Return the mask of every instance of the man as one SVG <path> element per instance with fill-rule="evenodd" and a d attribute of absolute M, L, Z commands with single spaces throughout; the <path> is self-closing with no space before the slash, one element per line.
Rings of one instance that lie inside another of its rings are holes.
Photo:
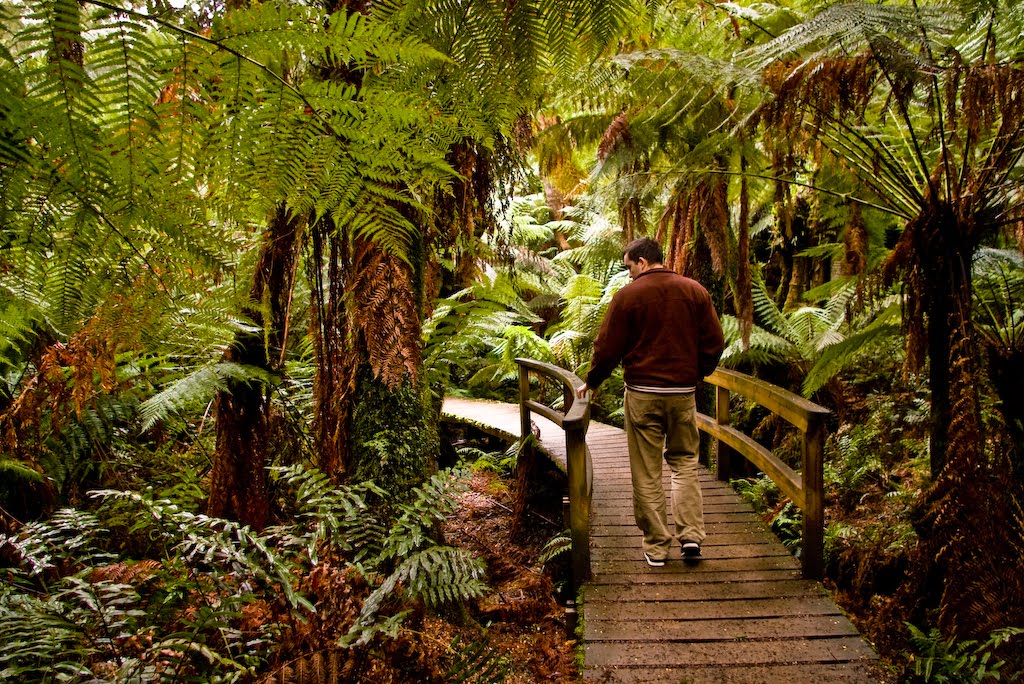
<path fill-rule="evenodd" d="M 643 552 L 649 566 L 664 566 L 674 538 L 680 541 L 684 560 L 692 563 L 700 559 L 700 544 L 705 540 L 701 493 L 697 475 L 699 436 L 696 423 L 695 394 L 697 382 L 714 371 L 725 347 L 722 329 L 707 290 L 697 282 L 665 268 L 660 244 L 648 237 L 629 242 L 622 257 L 633 281 L 613 296 L 594 346 L 591 368 L 577 394 L 580 398 L 601 384 L 621 361 L 626 385 L 624 404 L 625 422 L 631 470 L 635 520 L 643 535 Z M 674 529 L 669 527 L 662 477 L 662 457 L 672 470 L 672 510 Z"/>

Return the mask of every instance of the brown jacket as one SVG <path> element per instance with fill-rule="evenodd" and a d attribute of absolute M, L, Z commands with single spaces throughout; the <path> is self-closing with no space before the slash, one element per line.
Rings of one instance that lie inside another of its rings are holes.
<path fill-rule="evenodd" d="M 682 387 L 695 386 L 699 380 L 713 372 L 724 350 L 724 336 L 708 291 L 696 281 L 664 268 L 656 268 L 642 273 L 633 281 L 615 294 L 610 304 L 594 347 L 591 369 L 586 378 L 587 387 L 596 389 L 621 361 L 626 383 L 631 386 Z"/>

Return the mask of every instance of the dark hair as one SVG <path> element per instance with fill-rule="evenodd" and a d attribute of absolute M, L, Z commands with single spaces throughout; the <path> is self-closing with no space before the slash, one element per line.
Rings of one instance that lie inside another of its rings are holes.
<path fill-rule="evenodd" d="M 624 251 L 624 256 L 628 257 L 633 263 L 638 263 L 640 258 L 646 259 L 649 264 L 663 264 L 663 252 L 658 242 L 648 237 L 636 239 L 627 244 Z"/>

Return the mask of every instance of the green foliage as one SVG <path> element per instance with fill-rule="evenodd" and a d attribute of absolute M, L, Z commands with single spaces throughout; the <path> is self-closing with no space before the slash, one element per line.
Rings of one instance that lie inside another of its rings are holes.
<path fill-rule="evenodd" d="M 1024 257 L 1019 252 L 1007 250 L 981 249 L 978 254 L 973 265 L 974 303 L 978 310 L 978 329 L 990 344 L 999 349 L 1024 351 Z"/>
<path fill-rule="evenodd" d="M 826 487 L 835 487 L 838 491 L 843 505 L 850 506 L 865 489 L 868 483 L 879 484 L 884 480 L 886 474 L 880 450 L 883 446 L 877 442 L 878 433 L 870 426 L 857 425 L 835 438 L 836 458 L 829 460 L 825 466 Z"/>
<path fill-rule="evenodd" d="M 781 540 L 783 544 L 795 554 L 799 554 L 800 545 L 802 538 L 802 515 L 798 507 L 787 498 L 783 498 L 778 486 L 766 475 L 760 473 L 759 477 L 731 480 L 730 485 L 739 493 L 742 498 L 750 503 L 756 511 L 764 516 L 774 534 Z"/>
<path fill-rule="evenodd" d="M 380 550 L 375 559 L 368 560 L 367 566 L 383 569 L 394 566 L 391 572 L 367 598 L 355 624 L 341 642 L 348 645 L 365 644 L 378 633 L 394 634 L 403 616 L 402 611 L 388 617 L 381 614 L 383 609 L 399 595 L 411 600 L 422 600 L 431 605 L 464 600 L 482 595 L 486 589 L 484 562 L 461 549 L 434 543 L 436 525 L 455 510 L 455 496 L 466 489 L 463 474 L 457 473 L 439 473 L 412 492 L 410 500 L 397 506 L 397 516 L 379 545 Z"/>
<path fill-rule="evenodd" d="M 488 649 L 480 642 L 463 643 L 461 637 L 457 636 L 451 644 L 454 662 L 444 676 L 444 681 L 453 683 L 470 682 L 477 684 L 497 684 L 504 681 L 509 665 L 506 659 L 502 657 L 498 657 L 494 651 Z"/>
<path fill-rule="evenodd" d="M 993 658 L 995 650 L 1024 633 L 1024 628 L 1012 627 L 994 630 L 985 641 L 971 640 L 959 641 L 954 637 L 944 637 L 938 628 L 931 628 L 927 634 L 911 623 L 905 623 L 910 633 L 910 640 L 917 653 L 913 656 L 914 672 L 920 682 L 969 684 L 1001 680 L 1004 661 Z M 1013 681 L 1019 678 L 1019 673 L 1006 680 Z"/>
<path fill-rule="evenodd" d="M 502 378 L 509 373 L 507 356 L 516 352 L 515 342 L 504 335 L 507 328 L 514 327 L 525 330 L 523 326 L 537 322 L 538 318 L 521 298 L 509 278 L 500 274 L 492 280 L 487 280 L 435 303 L 434 314 L 424 323 L 423 332 L 425 343 L 424 364 L 432 384 L 440 382 L 457 394 L 469 381 L 470 377 L 478 376 L 477 386 L 481 386 L 484 378 L 495 377 Z M 503 354 L 497 360 L 490 353 L 503 344 Z"/>
<path fill-rule="evenodd" d="M 195 411 L 197 407 L 205 406 L 212 401 L 218 392 L 228 391 L 232 383 L 271 385 L 272 379 L 266 371 L 256 367 L 225 361 L 200 368 L 175 381 L 170 382 L 167 387 L 142 403 L 140 407 L 141 429 L 146 431 L 159 421 L 163 421 L 173 412 Z"/>
<path fill-rule="evenodd" d="M 461 463 L 466 464 L 475 471 L 493 472 L 503 477 L 510 477 L 515 471 L 521 446 L 518 442 L 511 445 L 504 451 L 487 451 L 471 446 L 461 447 L 457 452 Z"/>
<path fill-rule="evenodd" d="M 453 496 L 464 487 L 455 476 L 438 475 L 413 492 L 394 520 L 382 519 L 366 498 L 387 494 L 369 483 L 356 487 L 335 486 L 321 473 L 296 467 L 273 469 L 286 507 L 295 511 L 295 521 L 257 533 L 236 523 L 191 512 L 168 500 L 130 491 L 99 491 L 92 495 L 102 504 L 94 514 L 64 509 L 47 521 L 26 525 L 18 535 L 0 536 L 0 547 L 18 561 L 9 571 L 14 581 L 0 584 L 0 637 L 6 641 L 0 662 L 2 678 L 24 682 L 49 681 L 55 672 L 72 679 L 104 677 L 106 681 L 235 681 L 254 677 L 266 666 L 287 630 L 316 610 L 302 590 L 303 579 L 327 556 L 353 559 L 352 567 L 363 572 L 372 589 L 344 644 L 365 644 L 376 635 L 393 634 L 416 601 L 437 605 L 480 595 L 484 591 L 482 563 L 461 550 L 436 544 L 432 537 L 436 524 L 454 510 Z M 283 608 L 282 619 L 251 624 L 242 618 L 247 605 L 258 604 Z M 125 557 L 129 548 L 145 548 L 148 557 L 134 559 Z M 488 672 L 487 655 L 479 653 L 472 657 Z"/>
<path fill-rule="evenodd" d="M 764 511 L 776 504 L 782 494 L 778 487 L 768 476 L 762 474 L 758 477 L 731 480 L 730 484 L 744 500 L 748 502 L 756 511 Z"/>
<path fill-rule="evenodd" d="M 549 562 L 562 554 L 570 552 L 572 548 L 572 540 L 570 534 L 570 530 L 565 530 L 548 540 L 545 544 L 537 561 L 542 565 Z"/>

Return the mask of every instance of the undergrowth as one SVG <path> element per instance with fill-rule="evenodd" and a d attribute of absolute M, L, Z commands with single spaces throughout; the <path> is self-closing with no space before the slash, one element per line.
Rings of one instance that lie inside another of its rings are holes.
<path fill-rule="evenodd" d="M 46 681 L 252 681 L 279 671 L 314 652 L 342 651 L 341 668 L 351 676 L 382 671 L 387 665 L 388 640 L 421 623 L 426 608 L 439 609 L 484 595 L 487 590 L 483 561 L 468 551 L 436 542 L 436 527 L 449 516 L 466 486 L 464 471 L 438 474 L 416 490 L 391 521 L 379 519 L 366 501 L 370 495 L 386 495 L 370 483 L 340 488 L 316 470 L 293 467 L 273 469 L 295 520 L 257 532 L 233 522 L 197 513 L 149 492 L 102 490 L 90 494 L 97 504 L 93 511 L 63 509 L 47 520 L 25 525 L 17 534 L 0 536 L 0 552 L 7 569 L 0 590 L 0 680 L 25 682 Z M 447 656 L 403 669 L 420 681 L 437 681 L 482 657 L 477 649 L 453 642 L 446 645 Z"/>

